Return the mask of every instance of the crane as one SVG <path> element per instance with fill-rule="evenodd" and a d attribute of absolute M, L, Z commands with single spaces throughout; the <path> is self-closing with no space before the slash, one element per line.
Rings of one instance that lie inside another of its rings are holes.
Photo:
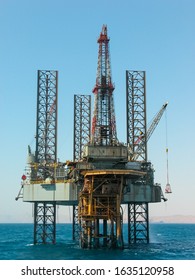
<path fill-rule="evenodd" d="M 152 122 L 148 130 L 147 129 L 146 139 L 146 143 L 150 138 L 151 136 L 158 124 L 164 112 L 165 111 L 168 104 L 168 102 L 167 102 L 165 103 L 164 103 L 160 110 L 158 112 L 154 117 Z M 137 153 L 141 150 L 142 146 L 143 144 L 144 146 L 144 141 L 141 140 L 143 140 L 145 136 L 142 134 L 137 141 L 140 141 L 140 144 L 133 154 L 131 158 L 132 161 L 137 160 L 137 159 L 139 155 L 139 153 Z"/>

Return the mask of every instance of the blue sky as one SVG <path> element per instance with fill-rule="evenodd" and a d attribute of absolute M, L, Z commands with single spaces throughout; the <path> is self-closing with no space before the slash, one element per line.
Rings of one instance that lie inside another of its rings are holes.
<path fill-rule="evenodd" d="M 194 126 L 195 114 L 194 108 L 195 104 L 195 19 L 194 15 L 195 5 L 194 0 L 143 0 L 138 1 L 126 0 L 103 0 L 95 1 L 87 0 L 77 1 L 55 0 L 36 0 L 32 1 L 24 0 L 0 0 L 0 34 L 1 38 L 0 51 L 0 123 L 1 131 L 0 144 L 1 158 L 0 165 L 1 175 L 0 222 L 32 222 L 32 209 L 30 204 L 20 201 L 16 202 L 15 198 L 20 187 L 20 179 L 25 167 L 27 147 L 30 143 L 34 151 L 35 143 L 34 139 L 36 119 L 37 70 L 59 70 L 59 98 L 58 137 L 58 156 L 61 161 L 72 158 L 73 128 L 73 94 L 90 94 L 95 84 L 97 64 L 98 48 L 97 40 L 103 24 L 107 24 L 110 44 L 112 75 L 115 86 L 114 97 L 118 137 L 120 141 L 126 142 L 125 101 L 125 70 L 146 70 L 147 102 L 147 118 L 149 122 L 160 108 L 164 102 L 168 101 L 167 118 L 169 154 L 169 165 L 170 181 L 173 192 L 169 197 L 168 202 L 150 205 L 150 216 L 179 215 L 195 215 L 195 185 L 193 177 L 195 164 Z M 163 190 L 166 183 L 166 138 L 165 115 L 148 143 L 148 156 L 155 168 L 155 181 L 162 184 Z M 60 222 L 69 219 L 69 209 L 59 209 Z"/>

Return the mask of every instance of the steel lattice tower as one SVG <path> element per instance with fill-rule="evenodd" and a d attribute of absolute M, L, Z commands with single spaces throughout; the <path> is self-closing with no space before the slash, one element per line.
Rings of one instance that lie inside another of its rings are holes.
<path fill-rule="evenodd" d="M 56 241 L 56 204 L 54 203 L 40 202 L 35 202 L 34 205 L 34 244 L 45 244 L 50 243 L 54 244 Z"/>
<path fill-rule="evenodd" d="M 92 122 L 92 127 L 91 144 L 98 145 L 115 145 L 117 142 L 117 137 L 115 117 L 113 95 L 114 87 L 112 83 L 110 62 L 109 47 L 109 39 L 107 35 L 107 28 L 104 24 L 98 40 L 99 47 L 98 58 L 98 63 L 96 80 L 96 84 L 92 92 L 95 94 L 95 100 L 93 117 Z"/>
<path fill-rule="evenodd" d="M 37 98 L 37 115 L 36 148 L 36 162 L 41 163 L 52 163 L 56 162 L 57 158 L 57 97 L 58 71 L 43 71 L 39 70 L 38 73 Z"/>
<path fill-rule="evenodd" d="M 133 154 L 136 152 L 137 156 L 137 160 L 147 161 L 147 147 L 146 142 L 147 144 L 146 135 L 146 98 L 145 75 L 145 71 L 126 71 L 126 93 L 127 115 L 127 143 L 129 144 L 131 153 Z M 143 144 L 140 146 L 140 142 Z"/>
<path fill-rule="evenodd" d="M 89 143 L 90 138 L 91 126 L 91 96 L 89 95 L 74 95 L 74 135 L 73 140 L 74 138 L 73 149 L 73 157 L 74 161 L 79 161 L 82 157 L 83 148 L 85 144 Z"/>
<path fill-rule="evenodd" d="M 73 160 L 76 161 L 81 160 L 82 158 L 83 149 L 85 144 L 89 143 L 90 138 L 91 126 L 91 96 L 89 95 L 74 95 L 74 125 L 73 146 Z M 73 240 L 77 240 L 78 242 L 80 235 L 80 223 L 78 219 L 78 206 L 73 205 Z"/>
<path fill-rule="evenodd" d="M 136 159 L 144 162 L 147 169 L 147 154 L 146 123 L 146 98 L 145 75 L 145 71 L 126 71 L 126 94 L 127 116 L 127 142 L 130 148 L 130 160 L 133 160 L 133 156 L 136 152 Z M 134 243 L 149 243 L 149 226 L 148 203 L 128 203 L 128 240 L 129 244 Z"/>
<path fill-rule="evenodd" d="M 35 161 L 38 166 L 37 175 L 34 169 L 34 175 L 36 174 L 37 179 L 41 179 L 44 180 L 48 177 L 52 179 L 54 178 L 54 165 L 57 160 L 57 110 L 58 88 L 58 71 L 39 70 L 38 73 L 37 100 L 37 115 L 36 138 L 36 144 Z M 50 202 L 40 202 L 42 201 L 34 203 L 34 243 L 55 243 L 56 237 L 56 202 L 48 203 Z"/>
<path fill-rule="evenodd" d="M 130 244 L 141 243 L 149 243 L 149 228 L 148 203 L 130 203 L 132 204 L 128 204 L 128 242 L 130 246 Z"/>

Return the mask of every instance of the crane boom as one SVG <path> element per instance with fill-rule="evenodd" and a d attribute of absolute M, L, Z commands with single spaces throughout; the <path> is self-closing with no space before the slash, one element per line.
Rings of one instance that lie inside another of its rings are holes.
<path fill-rule="evenodd" d="M 153 120 L 148 130 L 147 129 L 146 138 L 146 142 L 148 142 L 148 140 L 149 140 L 151 136 L 158 124 L 168 104 L 168 102 L 167 102 L 165 103 L 164 103 L 160 110 L 158 112 L 153 119 Z M 140 144 L 132 156 L 131 160 L 137 160 L 138 156 L 138 152 L 141 148 L 144 142 L 145 141 L 142 141 L 144 137 L 144 135 L 141 135 L 140 138 L 140 142 L 141 140 Z"/>
<path fill-rule="evenodd" d="M 168 104 L 168 102 L 164 103 L 166 104 L 163 104 L 162 108 L 160 110 L 156 115 L 153 120 L 147 132 L 147 141 L 148 141 L 152 134 L 159 122 Z"/>

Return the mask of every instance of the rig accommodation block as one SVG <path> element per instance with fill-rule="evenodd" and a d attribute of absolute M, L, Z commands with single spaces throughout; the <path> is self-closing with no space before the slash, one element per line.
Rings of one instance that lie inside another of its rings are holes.
<path fill-rule="evenodd" d="M 127 145 L 119 142 L 117 135 L 113 96 L 114 88 L 111 75 L 109 48 L 109 39 L 107 35 L 107 28 L 104 24 L 98 40 L 99 48 L 97 74 L 95 86 L 93 90 L 94 96 L 94 109 L 93 114 L 91 118 L 91 95 L 74 95 L 74 129 L 73 160 L 62 163 L 57 160 L 57 129 L 58 87 L 58 72 L 49 70 L 38 71 L 36 143 L 35 155 L 29 146 L 26 174 L 22 181 L 23 195 L 23 201 L 34 203 L 34 244 L 41 243 L 56 243 L 56 205 L 73 205 L 73 239 L 79 242 L 81 248 L 92 248 L 105 247 L 124 248 L 123 222 L 124 214 L 127 218 L 128 228 L 127 245 L 149 242 L 149 212 L 148 207 L 149 203 L 161 202 L 162 192 L 160 185 L 154 183 L 154 171 L 151 164 L 147 158 L 146 98 L 145 71 L 126 71 L 126 99 Z"/>

